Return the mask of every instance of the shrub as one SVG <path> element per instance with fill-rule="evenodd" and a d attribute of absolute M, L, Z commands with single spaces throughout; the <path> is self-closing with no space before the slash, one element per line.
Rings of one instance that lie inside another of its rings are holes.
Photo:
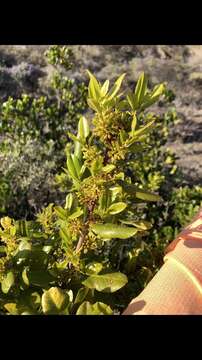
<path fill-rule="evenodd" d="M 55 188 L 55 184 L 53 175 L 60 169 L 65 160 L 63 152 L 67 139 L 67 131 L 75 131 L 77 126 L 80 115 L 86 108 L 86 93 L 87 89 L 84 83 L 76 83 L 66 76 L 66 71 L 73 67 L 73 54 L 67 47 L 55 46 L 51 46 L 45 55 L 55 69 L 51 79 L 48 93 L 44 94 L 40 92 L 34 96 L 26 93 L 17 98 L 9 97 L 7 100 L 0 103 L 0 125 L 1 147 L 1 169 L 0 194 L 1 206 L 0 211 L 1 215 L 9 214 L 11 217 L 33 219 L 34 214 L 40 209 L 45 206 L 51 201 L 56 202 L 61 195 L 59 191 Z"/>
<path fill-rule="evenodd" d="M 124 247 L 129 241 L 132 253 L 136 253 L 144 247 L 144 239 L 152 225 L 143 215 L 142 210 L 146 203 L 160 201 L 160 196 L 149 190 L 147 186 L 141 186 L 141 180 L 132 178 L 127 172 L 134 162 L 135 155 L 141 153 L 146 144 L 147 135 L 155 125 L 156 115 L 144 110 L 157 101 L 165 90 L 164 84 L 160 84 L 150 91 L 147 88 L 147 77 L 141 73 L 134 91 L 124 95 L 120 90 L 125 74 L 121 75 L 110 89 L 108 79 L 102 86 L 89 71 L 88 104 L 94 113 L 90 122 L 83 116 L 79 121 L 77 134 L 68 133 L 73 142 L 66 147 L 67 159 L 63 174 L 66 178 L 66 200 L 63 207 L 51 204 L 38 214 L 35 221 L 14 220 L 8 217 L 1 218 L 1 290 L 0 299 L 2 311 L 11 314 L 118 314 L 129 300 L 131 295 L 127 276 L 134 264 L 128 262 L 121 273 L 119 259 Z"/>

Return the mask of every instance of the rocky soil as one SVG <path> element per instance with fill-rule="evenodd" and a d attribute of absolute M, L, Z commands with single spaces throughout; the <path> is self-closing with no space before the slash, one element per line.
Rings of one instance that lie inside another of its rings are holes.
<path fill-rule="evenodd" d="M 73 48 L 76 60 L 76 66 L 70 75 L 76 79 L 86 79 L 85 70 L 87 68 L 96 74 L 101 81 L 107 78 L 113 79 L 123 72 L 127 72 L 127 81 L 129 85 L 133 85 L 136 80 L 139 73 L 143 70 L 149 74 L 150 78 L 150 84 L 154 84 L 158 82 L 166 81 L 168 86 L 176 95 L 174 102 L 180 120 L 177 125 L 173 128 L 170 135 L 168 144 L 177 154 L 178 158 L 177 162 L 182 168 L 185 178 L 191 183 L 202 184 L 202 46 L 188 46 L 126 45 L 74 45 Z M 0 95 L 1 99 L 6 99 L 9 95 L 14 96 L 18 96 L 22 91 L 37 92 L 40 86 L 47 92 L 48 82 L 52 69 L 47 63 L 43 54 L 48 46 L 43 45 L 37 46 L 6 46 L 0 45 Z"/>

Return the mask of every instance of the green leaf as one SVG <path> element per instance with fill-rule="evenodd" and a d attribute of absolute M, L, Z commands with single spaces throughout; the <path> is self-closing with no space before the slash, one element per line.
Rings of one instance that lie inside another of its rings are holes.
<path fill-rule="evenodd" d="M 158 201 L 162 200 L 160 196 L 146 191 L 138 190 L 135 194 L 136 198 L 147 201 Z"/>
<path fill-rule="evenodd" d="M 43 247 L 43 251 L 47 254 L 49 254 L 53 247 L 52 245 L 46 245 L 44 246 Z"/>
<path fill-rule="evenodd" d="M 116 104 L 117 109 L 121 111 L 124 110 L 126 110 L 128 107 L 128 102 L 126 100 L 122 100 L 117 103 Z"/>
<path fill-rule="evenodd" d="M 122 130 L 119 132 L 119 136 L 120 138 L 121 144 L 124 144 L 126 141 L 128 137 L 128 133 L 126 131 Z"/>
<path fill-rule="evenodd" d="M 24 239 L 26 239 L 25 237 L 22 241 L 21 239 L 20 245 L 19 243 L 18 250 L 19 252 L 25 250 L 31 250 L 32 246 L 31 243 Z"/>
<path fill-rule="evenodd" d="M 153 125 L 155 121 L 155 119 L 153 119 L 144 126 L 139 128 L 138 130 L 134 131 L 133 136 L 135 136 L 136 137 L 141 135 L 141 136 L 146 134 L 150 129 Z"/>
<path fill-rule="evenodd" d="M 78 178 L 77 172 L 75 168 L 73 160 L 71 155 L 68 155 L 67 158 L 67 167 L 69 174 L 73 179 L 77 180 Z"/>
<path fill-rule="evenodd" d="M 109 80 L 106 80 L 103 85 L 101 89 L 101 96 L 103 97 L 107 94 L 109 87 Z"/>
<path fill-rule="evenodd" d="M 11 271 L 7 273 L 5 277 L 2 281 L 1 284 L 1 288 L 3 293 L 7 294 L 13 285 L 14 285 L 15 279 L 14 275 L 12 271 Z"/>
<path fill-rule="evenodd" d="M 80 160 L 82 157 L 82 152 L 81 148 L 82 150 L 82 145 L 81 143 L 77 141 L 77 142 L 74 143 L 74 153 Z"/>
<path fill-rule="evenodd" d="M 19 315 L 20 313 L 19 309 L 18 308 L 16 303 L 8 303 L 4 305 L 5 309 L 10 313 L 8 314 L 15 315 Z"/>
<path fill-rule="evenodd" d="M 86 139 L 88 136 L 90 132 L 90 129 L 88 124 L 88 120 L 83 116 L 82 116 L 79 121 L 78 126 L 78 134 L 79 138 L 84 139 Z"/>
<path fill-rule="evenodd" d="M 66 197 L 65 209 L 68 209 L 70 211 L 72 207 L 74 199 L 73 194 L 71 193 L 69 193 Z"/>
<path fill-rule="evenodd" d="M 105 166 L 102 168 L 102 171 L 106 172 L 104 173 L 109 173 L 115 169 L 115 165 L 111 164 L 109 164 Z"/>
<path fill-rule="evenodd" d="M 85 266 L 85 271 L 87 275 L 90 275 L 97 274 L 102 270 L 103 266 L 101 263 L 95 261 L 90 263 L 86 265 Z"/>
<path fill-rule="evenodd" d="M 35 291 L 36 292 L 32 292 L 30 297 L 31 305 L 34 309 L 36 309 L 40 306 L 41 302 L 41 296 Z"/>
<path fill-rule="evenodd" d="M 54 281 L 55 281 L 54 277 L 47 271 L 39 270 L 35 270 L 37 271 L 29 270 L 31 271 L 27 271 L 27 277 L 30 284 L 44 288 L 48 287 L 47 286 Z"/>
<path fill-rule="evenodd" d="M 129 104 L 133 112 L 134 110 L 135 112 L 135 108 L 133 95 L 131 91 L 129 91 L 128 95 L 126 97 Z"/>
<path fill-rule="evenodd" d="M 68 218 L 68 220 L 72 220 L 79 217 L 83 214 L 83 208 L 82 210 L 79 206 L 79 208 L 77 208 L 75 212 L 71 214 Z"/>
<path fill-rule="evenodd" d="M 76 315 L 112 315 L 113 313 L 112 309 L 107 305 L 101 302 L 96 302 L 95 304 L 91 304 L 91 303 L 87 301 L 80 305 L 80 306 L 77 311 Z"/>
<path fill-rule="evenodd" d="M 69 299 L 68 295 L 63 292 L 60 288 L 56 287 L 51 287 L 49 290 L 45 291 L 43 295 L 42 296 L 42 301 L 41 301 L 43 313 L 47 315 L 50 315 L 59 314 L 64 311 L 67 307 L 69 303 Z"/>
<path fill-rule="evenodd" d="M 156 85 L 153 90 L 151 94 L 150 93 L 151 99 L 160 97 L 165 91 L 165 85 L 163 84 L 158 84 L 160 85 Z"/>
<path fill-rule="evenodd" d="M 10 228 L 12 225 L 12 219 L 10 217 L 6 216 L 6 217 L 1 218 L 0 222 L 2 227 L 6 230 L 6 229 L 10 229 Z"/>
<path fill-rule="evenodd" d="M 165 91 L 165 86 L 164 84 L 160 84 L 160 85 L 155 86 L 152 92 L 145 97 L 144 102 L 142 105 L 142 109 L 144 109 L 150 106 L 156 102 L 157 102 L 159 98 Z"/>
<path fill-rule="evenodd" d="M 74 162 L 74 167 L 76 171 L 77 175 L 77 178 L 80 178 L 81 165 L 82 166 L 78 158 L 75 154 L 70 155 L 72 156 L 73 164 Z"/>
<path fill-rule="evenodd" d="M 118 194 L 122 193 L 122 187 L 117 185 L 110 187 L 109 189 L 111 193 L 111 200 L 113 203 L 116 199 Z"/>
<path fill-rule="evenodd" d="M 17 253 L 14 258 L 17 264 L 22 264 L 22 262 L 24 266 L 28 265 L 33 269 L 41 268 L 41 269 L 45 268 L 47 264 L 48 258 L 47 254 L 43 251 L 39 249 L 32 247 L 32 249 L 25 249 L 17 252 Z"/>
<path fill-rule="evenodd" d="M 99 200 L 99 205 L 101 210 L 105 210 L 105 209 L 107 206 L 107 193 L 105 192 L 103 192 L 100 197 Z"/>
<path fill-rule="evenodd" d="M 67 267 L 69 260 L 65 258 L 65 260 L 62 260 L 64 261 L 58 263 L 57 261 L 55 264 L 55 265 L 57 269 L 57 270 L 61 271 L 59 270 L 64 270 L 66 267 L 67 269 Z"/>
<path fill-rule="evenodd" d="M 88 101 L 87 102 L 90 108 L 92 108 L 94 111 L 99 112 L 101 111 L 101 108 L 99 102 L 94 99 L 90 98 L 86 100 Z"/>
<path fill-rule="evenodd" d="M 95 160 L 92 160 L 90 168 L 90 170 L 92 174 L 93 175 L 94 175 L 99 172 L 102 168 L 102 163 L 103 163 L 101 159 L 97 158 L 93 159 Z"/>
<path fill-rule="evenodd" d="M 133 236 L 137 233 L 137 229 L 135 229 L 131 227 L 122 226 L 109 223 L 105 223 L 107 224 L 95 224 L 91 227 L 94 232 L 102 238 L 110 239 L 114 238 L 125 239 L 129 238 Z"/>
<path fill-rule="evenodd" d="M 79 289 L 75 299 L 74 304 L 77 304 L 83 302 L 89 291 L 89 289 L 85 287 L 83 287 Z"/>
<path fill-rule="evenodd" d="M 69 138 L 73 140 L 75 143 L 80 143 L 78 144 L 83 145 L 83 140 L 82 142 L 81 138 L 76 137 L 75 135 L 70 133 L 71 132 L 66 133 L 68 134 Z"/>
<path fill-rule="evenodd" d="M 72 304 L 73 300 L 73 296 L 74 298 L 73 291 L 71 289 L 67 291 L 67 293 L 69 297 L 69 302 L 71 302 Z"/>
<path fill-rule="evenodd" d="M 125 73 L 121 75 L 115 82 L 114 86 L 112 88 L 109 92 L 107 99 L 109 101 L 113 99 L 118 92 L 121 86 L 123 80 L 126 74 Z"/>
<path fill-rule="evenodd" d="M 107 213 L 111 214 L 109 215 L 114 215 L 119 213 L 123 211 L 127 206 L 127 204 L 123 202 L 118 202 L 113 204 L 107 209 Z"/>
<path fill-rule="evenodd" d="M 68 214 L 67 210 L 62 208 L 61 206 L 55 206 L 54 209 L 56 214 L 59 218 L 63 220 L 67 220 Z"/>
<path fill-rule="evenodd" d="M 134 107 L 135 109 L 140 106 L 145 95 L 145 93 L 147 89 L 147 78 L 143 72 L 139 77 L 135 90 L 134 97 Z"/>
<path fill-rule="evenodd" d="M 149 222 L 144 220 L 136 221 L 129 221 L 121 220 L 120 219 L 121 223 L 128 225 L 131 225 L 136 227 L 142 230 L 148 230 L 152 228 L 152 224 Z"/>
<path fill-rule="evenodd" d="M 90 78 L 90 80 L 88 88 L 88 94 L 89 98 L 96 100 L 100 100 L 99 99 L 101 95 L 101 89 L 99 84 L 97 80 L 93 74 L 88 70 L 87 71 L 87 72 Z"/>
<path fill-rule="evenodd" d="M 131 130 L 133 136 L 136 128 L 137 122 L 137 118 L 135 113 L 134 112 L 132 121 L 131 126 Z"/>
<path fill-rule="evenodd" d="M 68 224 L 65 226 L 61 226 L 59 232 L 61 238 L 65 244 L 71 244 L 71 238 L 70 234 L 68 230 Z"/>
<path fill-rule="evenodd" d="M 24 269 L 22 272 L 22 278 L 25 284 L 28 286 L 30 285 L 29 280 L 27 274 L 27 270 L 29 269 L 25 268 Z"/>
<path fill-rule="evenodd" d="M 112 293 L 117 291 L 123 287 L 124 286 L 125 286 L 128 281 L 127 277 L 126 275 L 119 272 L 114 272 L 116 273 L 112 273 L 101 275 L 92 275 L 82 282 L 82 284 L 88 288 L 92 289 L 96 289 L 97 291 L 102 292 Z"/>

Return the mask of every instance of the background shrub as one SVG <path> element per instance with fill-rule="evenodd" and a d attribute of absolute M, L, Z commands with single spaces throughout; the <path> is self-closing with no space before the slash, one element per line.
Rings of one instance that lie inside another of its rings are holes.
<path fill-rule="evenodd" d="M 55 187 L 54 175 L 64 164 L 65 158 L 63 150 L 68 139 L 67 134 L 67 130 L 74 132 L 81 114 L 86 108 L 86 85 L 82 82 L 75 83 L 73 79 L 69 79 L 66 74 L 69 69 L 73 67 L 73 52 L 66 47 L 53 46 L 43 55 L 48 58 L 54 69 L 50 82 L 47 94 L 39 93 L 35 94 L 23 93 L 16 98 L 10 96 L 4 101 L 0 102 L 0 125 L 1 147 L 1 171 L 0 191 L 1 205 L 0 209 L 1 215 L 8 214 L 16 218 L 24 217 L 28 219 L 32 219 L 36 212 L 51 201 L 57 202 L 61 195 L 59 190 Z M 27 73 L 27 81 L 32 79 L 31 73 Z M 24 80 L 23 72 L 19 71 Z"/>

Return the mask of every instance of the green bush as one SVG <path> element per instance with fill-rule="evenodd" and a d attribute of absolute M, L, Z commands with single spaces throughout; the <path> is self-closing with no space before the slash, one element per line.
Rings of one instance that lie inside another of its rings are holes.
<path fill-rule="evenodd" d="M 66 147 L 66 168 L 64 168 L 67 196 L 63 207 L 51 204 L 38 214 L 36 221 L 13 220 L 7 216 L 1 219 L 1 293 L 0 299 L 2 311 L 11 314 L 111 314 L 119 313 L 130 299 L 130 285 L 127 275 L 130 274 L 132 264 L 128 261 L 120 272 L 120 257 L 125 246 L 130 243 L 132 258 L 144 247 L 144 238 L 148 233 L 152 225 L 142 213 L 142 207 L 145 203 L 160 201 L 159 195 L 142 186 L 139 179 L 132 180 L 127 171 L 134 162 L 132 154 L 141 153 L 149 132 L 155 125 L 156 116 L 144 110 L 157 101 L 166 89 L 162 83 L 150 91 L 147 87 L 147 77 L 142 73 L 133 92 L 123 95 L 120 90 L 125 74 L 120 76 L 109 90 L 109 80 L 101 85 L 89 71 L 90 78 L 88 93 L 88 104 L 94 113 L 90 121 L 84 117 L 80 118 L 76 135 L 68 133 L 73 142 Z"/>
<path fill-rule="evenodd" d="M 0 211 L 1 215 L 8 214 L 12 217 L 19 218 L 24 217 L 31 219 L 38 210 L 45 206 L 51 201 L 56 202 L 61 195 L 56 188 L 53 175 L 58 171 L 64 163 L 65 159 L 63 151 L 67 141 L 67 131 L 75 131 L 80 117 L 87 107 L 86 100 L 87 86 L 83 83 L 76 83 L 66 76 L 66 71 L 72 68 L 74 59 L 72 52 L 66 47 L 56 46 L 51 46 L 46 53 L 47 58 L 54 68 L 52 77 L 47 94 L 39 93 L 34 96 L 29 94 L 23 94 L 18 98 L 9 97 L 7 100 L 0 103 L 0 125 L 1 147 L 1 165 L 0 198 L 1 204 Z"/>

